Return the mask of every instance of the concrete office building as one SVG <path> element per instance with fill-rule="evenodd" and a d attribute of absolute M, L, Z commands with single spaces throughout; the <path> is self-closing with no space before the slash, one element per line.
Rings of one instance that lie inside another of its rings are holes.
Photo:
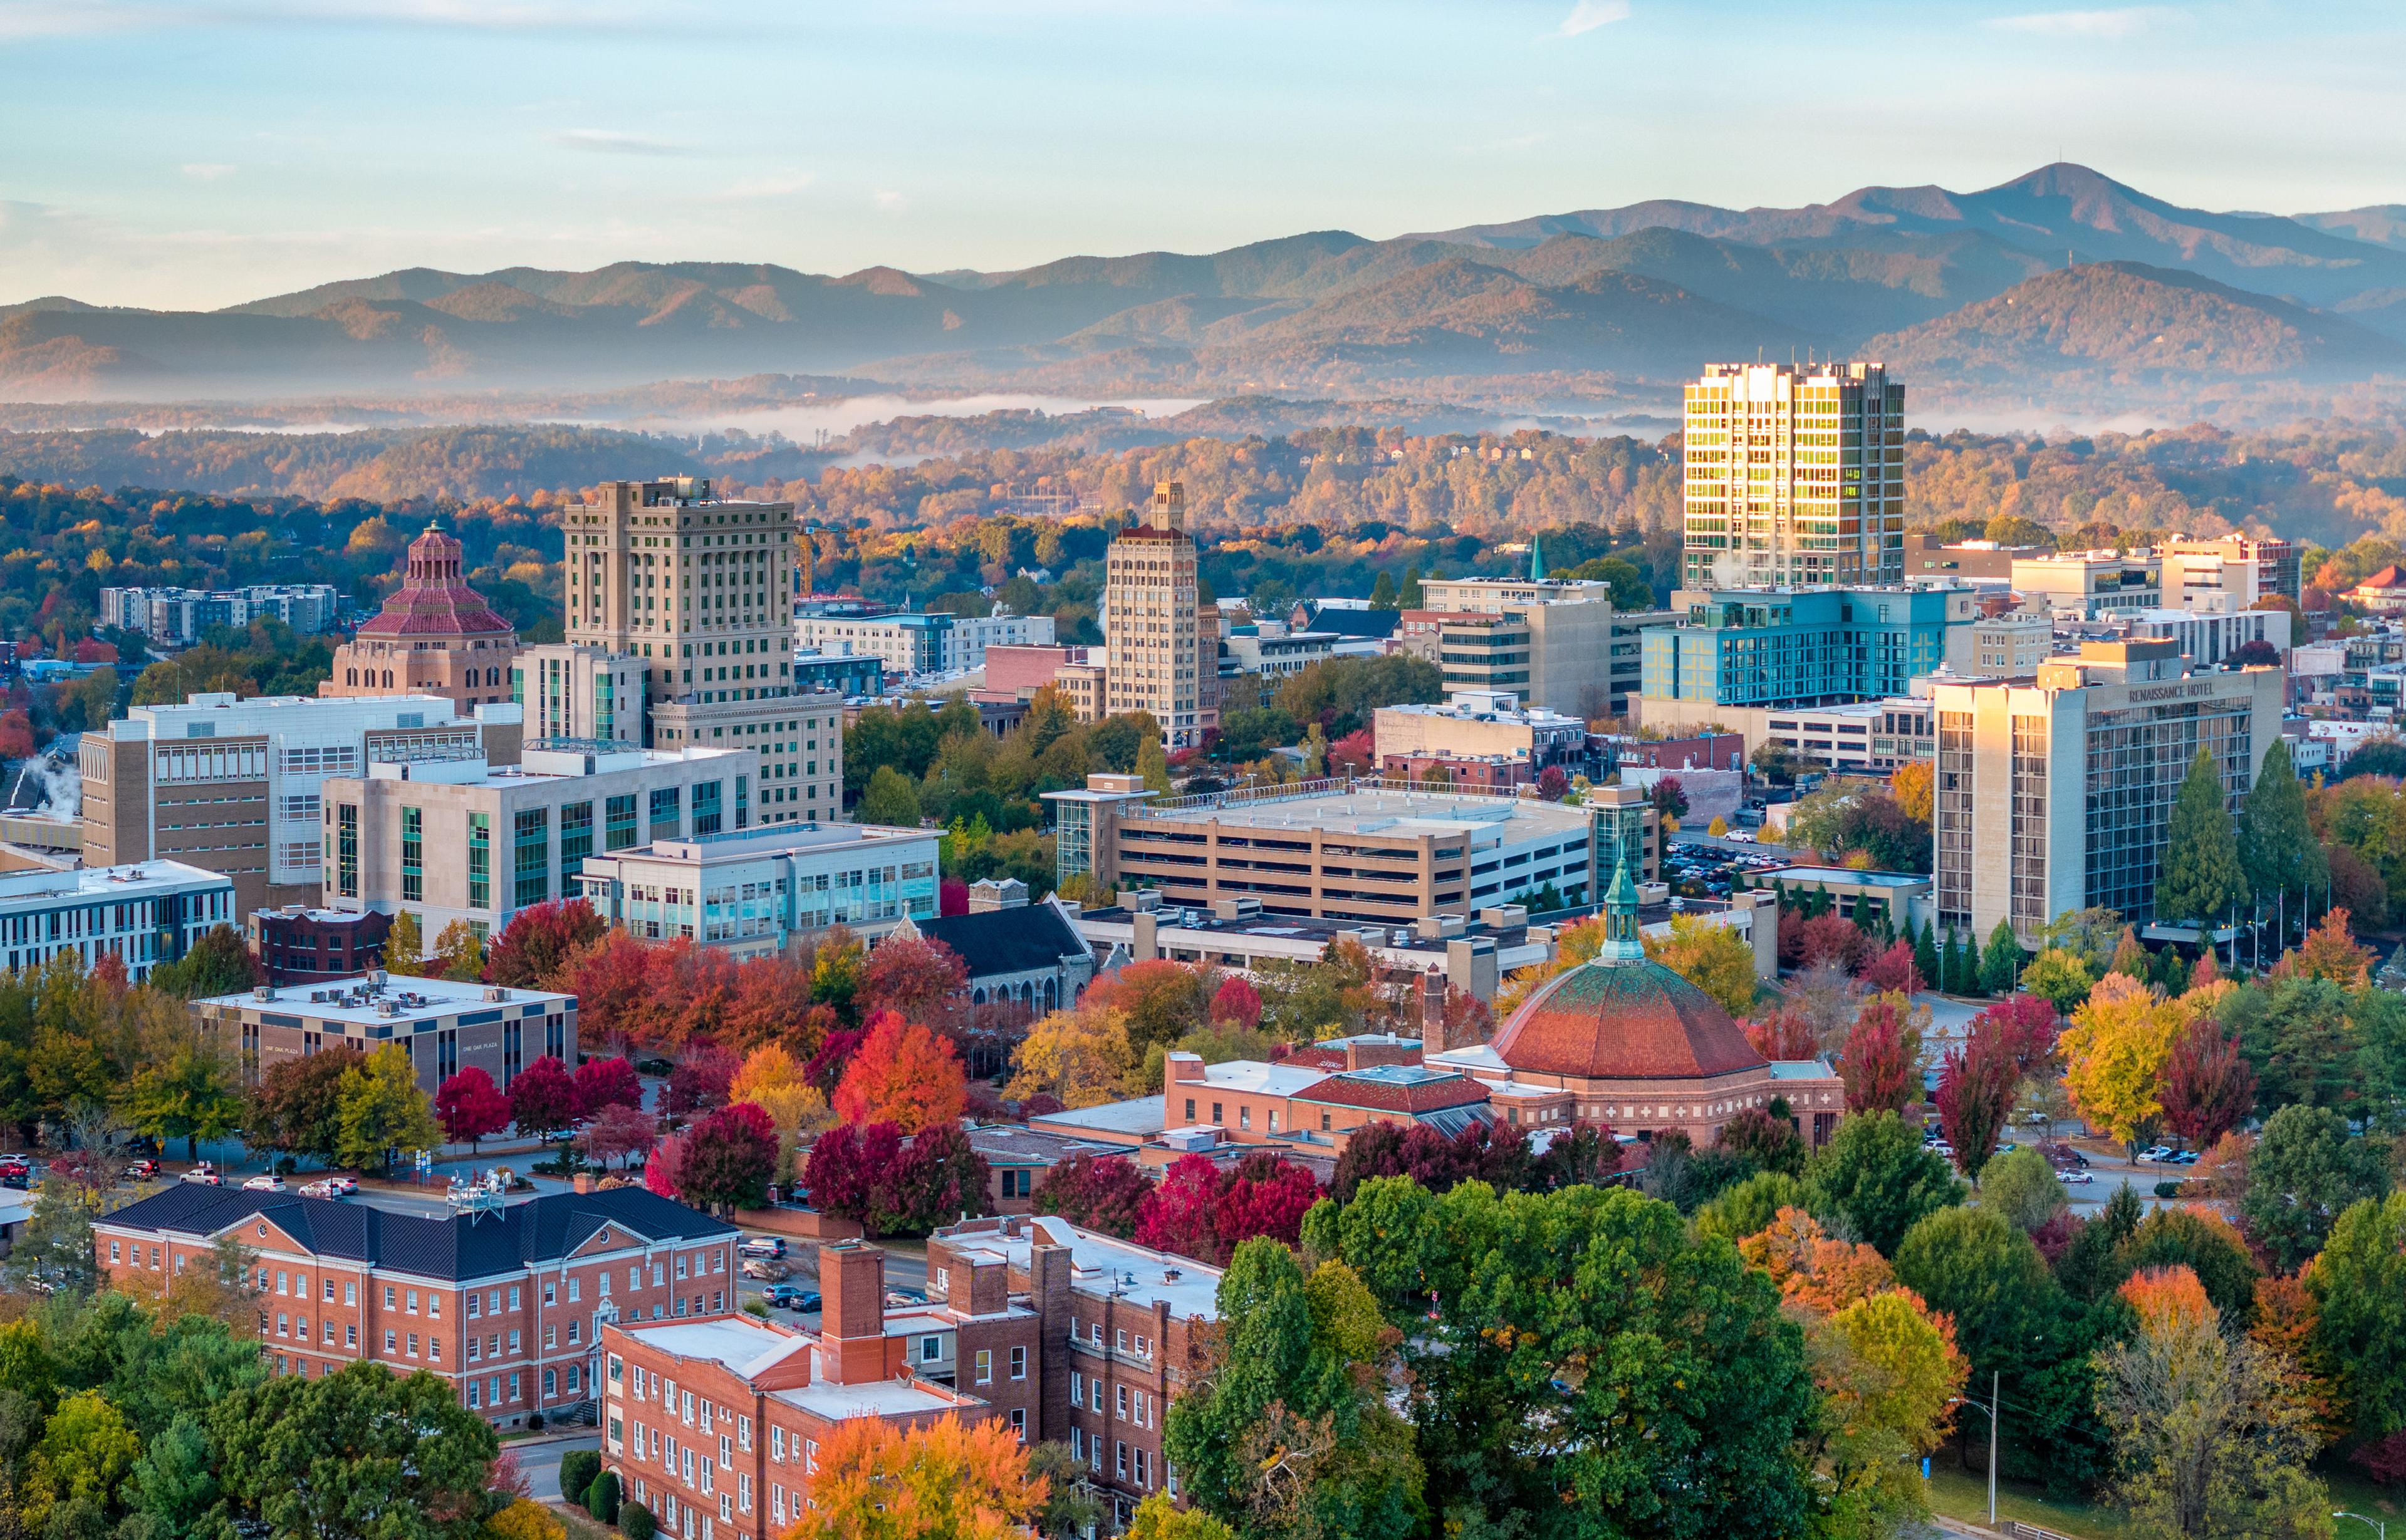
<path fill-rule="evenodd" d="M 325 777 L 361 774 L 370 762 L 516 761 L 519 753 L 521 713 L 515 704 L 479 705 L 472 717 L 457 714 L 446 698 L 401 696 L 329 699 L 216 694 L 192 695 L 184 704 L 135 707 L 123 718 L 82 734 L 78 751 L 85 857 L 94 865 L 120 865 L 164 857 L 225 874 L 235 882 L 235 923 L 258 908 L 318 902 L 323 863 L 321 790 Z"/>
<path fill-rule="evenodd" d="M 585 859 L 656 841 L 748 828 L 753 785 L 749 756 L 712 749 L 643 750 L 611 742 L 548 740 L 528 744 L 517 766 L 495 767 L 478 759 L 407 764 L 375 760 L 365 774 L 329 778 L 324 786 L 322 883 L 325 908 L 413 913 L 429 943 L 452 921 L 465 921 L 481 935 L 498 934 L 518 910 L 574 895 Z"/>
<path fill-rule="evenodd" d="M 1628 644 L 1627 630 L 1611 605 L 1609 584 L 1544 578 L 1541 549 L 1533 542 L 1530 576 L 1525 579 L 1426 580 L 1423 603 L 1437 619 L 1433 640 L 1425 631 L 1407 634 L 1403 645 L 1438 662 L 1447 691 L 1512 691 L 1527 705 L 1585 719 L 1624 710 L 1615 707 L 1616 649 Z"/>
<path fill-rule="evenodd" d="M 1205 653 L 1199 627 L 1196 546 L 1186 531 L 1182 485 L 1159 483 L 1146 522 L 1121 530 L 1107 549 L 1104 600 L 1104 715 L 1149 712 L 1163 729 L 1169 748 L 1199 744 L 1204 733 L 1217 725 L 1216 690 L 1207 691 L 1202 678 L 1207 666 L 1216 685 L 1216 646 Z"/>
<path fill-rule="evenodd" d="M 72 954 L 79 969 L 88 970 L 105 956 L 118 956 L 132 982 L 142 982 L 155 965 L 180 959 L 211 927 L 237 923 L 234 881 L 220 873 L 169 859 L 126 865 L 59 870 L 38 869 L 0 872 L 0 955 L 9 972 L 38 970 L 61 952 Z"/>
<path fill-rule="evenodd" d="M 1979 616 L 1971 622 L 1967 663 L 1969 671 L 1987 677 L 2009 677 L 2030 673 L 2053 654 L 2054 630 L 2052 614 L 2045 606 Z"/>
<path fill-rule="evenodd" d="M 464 579 L 463 545 L 434 522 L 407 547 L 402 586 L 388 598 L 382 609 L 334 652 L 329 679 L 319 685 L 318 695 L 332 699 L 398 695 L 438 695 L 461 712 L 507 699 L 507 670 L 517 644 L 515 629 Z"/>
<path fill-rule="evenodd" d="M 662 838 L 586 857 L 579 874 L 568 879 L 570 895 L 581 894 L 602 918 L 644 940 L 684 939 L 726 950 L 740 959 L 788 951 L 838 923 L 873 940 L 908 919 L 932 919 L 938 912 L 938 831 L 849 824 L 771 826 L 709 836 Z"/>
<path fill-rule="evenodd" d="M 569 738 L 615 742 L 639 747 L 644 744 L 648 665 L 636 654 L 611 654 L 602 648 L 561 643 L 522 647 L 510 665 L 510 699 L 525 710 L 527 734 L 530 739 Z"/>
<path fill-rule="evenodd" d="M 1877 700 L 1797 710 L 1775 710 L 1760 713 L 1760 741 L 1779 743 L 1831 770 L 1885 774 L 1906 763 L 1931 760 L 1935 751 L 1932 710 L 1926 697 L 1897 697 Z"/>
<path fill-rule="evenodd" d="M 2292 616 L 2286 610 L 2243 610 L 2236 612 L 2192 612 L 2182 608 L 2137 612 L 2129 617 L 2130 638 L 2170 640 L 2198 669 L 2218 666 L 2249 643 L 2261 642 L 2286 654 L 2289 651 Z"/>
<path fill-rule="evenodd" d="M 1734 589 L 1695 596 L 1687 624 L 1646 632 L 1646 684 L 1638 707 L 1646 724 L 1674 734 L 1716 723 L 1739 729 L 1745 708 L 1796 709 L 1904 695 L 1914 678 L 1969 661 L 1976 612 L 1973 594 L 1959 588 L 1900 586 L 1873 588 Z"/>
<path fill-rule="evenodd" d="M 2277 668 L 2194 672 L 2171 640 L 2085 643 L 2078 657 L 2050 660 L 2031 678 L 1998 681 L 1932 681 L 1929 694 L 1937 728 L 1934 811 L 1936 909 L 1940 925 L 1983 939 L 2004 918 L 2028 948 L 2053 919 L 2069 910 L 2104 906 L 2141 925 L 2153 916 L 2155 889 L 2176 790 L 2201 747 L 2214 756 L 2233 810 L 2255 781 L 2266 749 L 2281 728 L 2286 675 Z"/>
<path fill-rule="evenodd" d="M 2059 552 L 2042 557 L 2017 558 L 2013 563 L 2013 588 L 2030 607 L 2044 607 L 2083 619 L 2097 619 L 2118 613 L 2130 613 L 2164 608 L 2161 562 L 2152 554 L 2108 551 Z"/>
<path fill-rule="evenodd" d="M 755 761 L 747 778 L 754 795 L 743 822 L 790 823 L 842 817 L 841 697 L 800 688 L 793 668 L 795 528 L 791 503 L 719 499 L 706 477 L 605 484 L 593 501 L 562 510 L 568 598 L 567 643 L 599 650 L 604 657 L 640 657 L 645 672 L 646 746 L 672 751 L 704 748 L 740 752 Z"/>
<path fill-rule="evenodd" d="M 1326 781 L 1152 801 L 1093 783 L 1134 778 L 1092 777 L 1085 791 L 1046 793 L 1072 831 L 1058 836 L 1106 888 L 1158 888 L 1164 904 L 1209 908 L 1223 898 L 1255 897 L 1267 912 L 1405 924 L 1437 913 L 1465 915 L 1551 884 L 1573 907 L 1587 902 L 1607 814 L 1620 815 L 1606 805 L 1568 807 L 1534 798 L 1379 789 Z M 1643 845 L 1642 827 L 1630 844 Z"/>
<path fill-rule="evenodd" d="M 1531 777 L 1550 766 L 1568 766 L 1584 759 L 1587 735 L 1583 720 L 1541 708 L 1522 710 L 1512 691 L 1456 690 L 1446 705 L 1407 705 L 1378 708 L 1374 713 L 1373 764 L 1384 770 L 1395 760 L 1503 758 L 1526 768 Z"/>
<path fill-rule="evenodd" d="M 1890 585 L 1904 582 L 1904 389 L 1875 361 L 1818 365 L 1715 364 L 1686 388 L 1684 436 L 1685 588 Z"/>
<path fill-rule="evenodd" d="M 246 1084 L 255 1084 L 279 1062 L 345 1046 L 368 1053 L 395 1043 L 408 1053 L 421 1088 L 431 1094 L 462 1067 L 483 1068 L 504 1090 L 518 1073 L 541 1058 L 553 1057 L 573 1067 L 577 1056 L 576 1000 L 572 995 L 431 978 L 389 977 L 380 972 L 290 987 L 271 986 L 191 1002 L 192 1015 L 231 1051 L 238 1048 Z"/>
<path fill-rule="evenodd" d="M 136 632 L 166 647 L 192 644 L 209 629 L 221 626 L 242 629 L 257 619 L 275 618 L 303 634 L 321 633 L 333 626 L 341 602 L 336 589 L 329 585 L 262 585 L 229 590 L 209 591 L 169 587 L 106 587 L 99 593 L 99 624 Z"/>
<path fill-rule="evenodd" d="M 429 1373 L 496 1428 L 520 1428 L 536 1413 L 555 1422 L 591 1418 L 601 1390 L 602 1323 L 731 1315 L 736 1306 L 735 1227 L 636 1186 L 551 1195 L 440 1219 L 391 1213 L 341 1201 L 175 1182 L 95 1222 L 96 1260 L 120 1284 L 138 1275 L 155 1291 L 184 1272 L 216 1268 L 220 1242 L 234 1241 L 256 1256 L 260 1350 L 277 1375 L 322 1378 L 358 1362 L 382 1363 L 397 1374 Z"/>
<path fill-rule="evenodd" d="M 1018 615 L 1003 610 L 984 617 L 945 614 L 892 614 L 868 616 L 819 613 L 804 605 L 796 615 L 793 631 L 799 648 L 823 653 L 851 653 L 875 657 L 888 673 L 903 676 L 953 673 L 984 668 L 989 647 L 1050 645 L 1056 628 L 1051 615 Z"/>
<path fill-rule="evenodd" d="M 1290 630 L 1283 623 L 1265 621 L 1233 627 L 1217 639 L 1218 673 L 1223 676 L 1245 673 L 1260 676 L 1266 691 L 1316 663 L 1334 657 L 1339 638 L 1336 632 Z"/>

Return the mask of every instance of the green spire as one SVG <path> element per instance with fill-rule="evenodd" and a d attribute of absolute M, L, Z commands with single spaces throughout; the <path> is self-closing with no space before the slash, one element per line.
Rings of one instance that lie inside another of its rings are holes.
<path fill-rule="evenodd" d="M 1624 860 L 1619 865 L 1605 899 L 1605 936 L 1594 960 L 1604 966 L 1624 966 L 1646 961 L 1637 918 L 1637 894 Z"/>
<path fill-rule="evenodd" d="M 1542 582 L 1546 576 L 1546 571 L 1543 564 L 1540 537 L 1533 533 L 1530 547 L 1530 563 L 1529 579 L 1533 582 Z"/>

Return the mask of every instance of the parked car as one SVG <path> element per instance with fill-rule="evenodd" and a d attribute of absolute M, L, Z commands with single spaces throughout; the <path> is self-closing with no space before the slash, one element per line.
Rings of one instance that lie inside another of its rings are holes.
<path fill-rule="evenodd" d="M 741 1264 L 742 1276 L 758 1280 L 771 1281 L 782 1280 L 788 1272 L 787 1264 L 780 1261 L 755 1258 L 744 1260 Z"/>
<path fill-rule="evenodd" d="M 2160 1144 L 2139 1152 L 2133 1158 L 2135 1163 L 2158 1163 L 2166 1161 L 2173 1152 L 2170 1146 Z"/>
<path fill-rule="evenodd" d="M 127 1175 L 130 1180 L 144 1180 L 154 1179 L 159 1173 L 159 1164 L 155 1159 L 144 1158 L 132 1162 L 127 1168 Z"/>
<path fill-rule="evenodd" d="M 0 1186 L 20 1191 L 29 1190 L 31 1184 L 30 1172 L 21 1166 L 0 1171 Z"/>
<path fill-rule="evenodd" d="M 283 1194 L 289 1189 L 282 1177 L 272 1173 L 265 1173 L 247 1180 L 242 1185 L 244 1190 Z"/>
<path fill-rule="evenodd" d="M 210 1164 L 205 1161 L 184 1173 L 178 1178 L 181 1181 L 197 1184 L 218 1186 L 223 1186 L 222 1177 Z"/>
<path fill-rule="evenodd" d="M 777 1237 L 751 1236 L 743 1241 L 738 1249 L 744 1257 L 781 1258 L 786 1255 L 787 1249 L 785 1240 Z"/>
<path fill-rule="evenodd" d="M 2198 1163 L 2200 1156 L 2196 1151 L 2182 1151 L 2166 1157 L 2165 1164 L 2183 1166 L 2192 1166 Z"/>
<path fill-rule="evenodd" d="M 2058 1180 L 2066 1184 L 2091 1184 L 2095 1180 L 2093 1174 L 2086 1169 L 2076 1167 L 2058 1172 Z"/>
<path fill-rule="evenodd" d="M 805 1313 L 819 1311 L 823 1306 L 819 1292 L 806 1290 L 789 1283 L 777 1283 L 764 1291 L 764 1296 L 771 1306 Z"/>
<path fill-rule="evenodd" d="M 0 1175 L 12 1174 L 30 1175 L 31 1164 L 27 1157 L 21 1154 L 0 1155 Z"/>
<path fill-rule="evenodd" d="M 300 1195 L 329 1199 L 338 1199 L 357 1193 L 357 1181 L 347 1177 L 331 1176 L 305 1183 L 298 1189 Z"/>

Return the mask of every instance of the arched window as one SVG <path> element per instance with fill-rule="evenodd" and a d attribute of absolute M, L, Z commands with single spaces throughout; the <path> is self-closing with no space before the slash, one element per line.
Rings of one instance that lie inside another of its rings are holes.
<path fill-rule="evenodd" d="M 346 670 L 347 677 L 346 682 L 347 685 L 357 686 L 358 681 L 358 670 L 354 667 Z"/>
<path fill-rule="evenodd" d="M 390 688 L 393 685 L 393 675 L 391 670 L 383 670 L 382 682 L 383 688 Z"/>

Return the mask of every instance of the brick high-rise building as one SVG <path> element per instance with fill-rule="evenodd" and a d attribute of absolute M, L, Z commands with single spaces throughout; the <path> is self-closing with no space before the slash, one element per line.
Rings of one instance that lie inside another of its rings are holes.
<path fill-rule="evenodd" d="M 1182 484 L 1168 482 L 1157 485 L 1147 521 L 1122 530 L 1108 549 L 1105 597 L 1105 715 L 1148 712 L 1157 720 L 1171 748 L 1198 744 L 1205 731 L 1217 726 L 1217 710 L 1206 704 L 1203 671 L 1208 666 L 1216 684 L 1216 635 L 1210 654 L 1203 653 L 1200 638 L 1196 546 L 1184 527 L 1184 497 Z"/>
<path fill-rule="evenodd" d="M 611 659 L 632 656 L 644 660 L 645 743 L 666 749 L 699 747 L 749 751 L 754 763 L 735 798 L 750 821 L 766 824 L 842 818 L 842 698 L 797 687 L 793 656 L 795 521 L 791 503 L 720 499 L 706 477 L 604 484 L 592 502 L 564 508 L 566 642 Z"/>
<path fill-rule="evenodd" d="M 1714 364 L 1687 388 L 1684 431 L 1685 587 L 1895 584 L 1903 581 L 1903 389 L 1877 362 L 1822 364 Z"/>
<path fill-rule="evenodd" d="M 403 695 L 436 695 L 446 699 L 464 715 L 477 705 L 508 701 L 508 669 L 518 642 L 514 628 L 464 581 L 463 544 L 433 522 L 408 548 L 401 588 L 389 597 L 380 613 L 361 625 L 352 640 L 335 650 L 330 677 L 318 688 L 319 696 L 331 699 Z"/>

